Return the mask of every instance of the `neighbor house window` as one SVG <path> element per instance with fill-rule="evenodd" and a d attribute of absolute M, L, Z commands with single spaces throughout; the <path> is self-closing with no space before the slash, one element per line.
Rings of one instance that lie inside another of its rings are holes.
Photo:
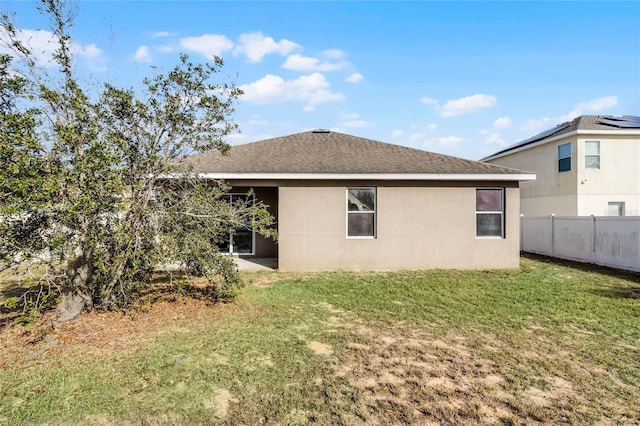
<path fill-rule="evenodd" d="M 625 204 L 624 202 L 609 202 L 608 205 L 608 216 L 624 216 Z"/>
<path fill-rule="evenodd" d="M 476 190 L 476 237 L 499 237 L 504 238 L 504 189 L 500 188 L 480 188 Z"/>
<path fill-rule="evenodd" d="M 375 237 L 376 207 L 376 188 L 370 187 L 366 188 L 347 188 L 347 237 Z"/>
<path fill-rule="evenodd" d="M 568 144 L 563 144 L 558 146 L 558 172 L 571 171 L 571 143 L 566 143 Z"/>
<path fill-rule="evenodd" d="M 600 169 L 600 141 L 585 141 L 585 168 Z"/>

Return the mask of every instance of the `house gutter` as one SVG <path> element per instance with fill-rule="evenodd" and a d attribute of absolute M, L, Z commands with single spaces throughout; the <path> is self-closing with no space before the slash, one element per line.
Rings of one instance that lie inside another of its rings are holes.
<path fill-rule="evenodd" d="M 549 138 L 516 147 L 510 150 L 491 155 L 481 159 L 479 161 L 484 162 L 496 159 L 522 151 L 533 148 L 538 146 L 579 135 L 610 136 L 610 135 L 623 136 L 640 136 L 640 130 L 631 131 L 609 130 L 593 130 L 579 129 L 574 131 L 553 136 Z"/>
<path fill-rule="evenodd" d="M 383 180 L 390 181 L 405 180 L 430 181 L 531 181 L 536 179 L 536 174 L 521 174 L 384 174 L 368 173 L 364 174 L 322 173 L 216 173 L 198 173 L 193 176 L 205 179 L 232 180 L 306 180 Z M 177 178 L 179 175 L 164 175 L 163 178 Z"/>

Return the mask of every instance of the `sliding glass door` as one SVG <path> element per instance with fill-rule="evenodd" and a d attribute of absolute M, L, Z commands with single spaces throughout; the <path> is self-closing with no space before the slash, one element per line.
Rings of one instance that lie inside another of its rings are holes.
<path fill-rule="evenodd" d="M 250 255 L 254 255 L 254 249 L 255 233 L 251 228 L 244 226 L 238 226 L 230 233 L 228 239 L 218 244 L 217 245 L 221 253 L 233 254 Z M 229 202 L 234 204 L 240 202 L 253 202 L 253 199 L 248 197 L 246 194 L 227 194 L 225 196 Z"/>

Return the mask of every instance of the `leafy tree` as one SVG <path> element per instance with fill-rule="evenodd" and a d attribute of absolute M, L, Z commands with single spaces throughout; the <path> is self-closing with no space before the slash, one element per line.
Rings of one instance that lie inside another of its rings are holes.
<path fill-rule="evenodd" d="M 212 80 L 224 64 L 220 58 L 206 64 L 194 64 L 183 54 L 178 65 L 167 73 L 158 73 L 144 80 L 141 92 L 105 84 L 94 94 L 80 84 L 73 67 L 73 45 L 69 30 L 72 22 L 71 8 L 63 0 L 41 0 L 40 10 L 50 18 L 51 29 L 57 48 L 53 58 L 58 69 L 53 73 L 39 64 L 33 52 L 21 40 L 20 33 L 8 15 L 1 16 L 0 29 L 11 54 L 0 57 L 0 188 L 0 269 L 35 262 L 46 269 L 46 285 L 55 285 L 67 300 L 79 301 L 82 307 L 112 308 L 126 305 L 150 280 L 152 272 L 163 262 L 178 262 L 186 272 L 207 277 L 213 297 L 229 297 L 239 281 L 231 260 L 217 252 L 215 242 L 227 237 L 238 226 L 248 226 L 267 236 L 273 236 L 271 217 L 262 203 L 241 202 L 229 203 L 222 195 L 230 188 L 223 182 L 206 182 L 196 177 L 181 158 L 189 154 L 213 149 L 226 153 L 230 147 L 223 139 L 238 127 L 228 118 L 241 91 L 232 84 L 218 84 Z"/>

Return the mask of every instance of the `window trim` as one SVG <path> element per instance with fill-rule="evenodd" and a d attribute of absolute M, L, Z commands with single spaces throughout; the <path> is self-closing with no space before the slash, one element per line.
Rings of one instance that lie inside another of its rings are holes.
<path fill-rule="evenodd" d="M 600 169 L 601 167 L 600 158 L 601 160 L 601 147 L 600 140 L 585 140 L 585 169 Z M 597 143 L 597 154 L 587 154 L 587 147 L 589 143 Z M 597 167 L 588 167 L 587 158 L 591 157 L 596 157 L 598 158 Z"/>
<path fill-rule="evenodd" d="M 506 192 L 504 187 L 476 187 L 474 192 L 475 214 L 474 216 L 475 220 L 475 235 L 476 239 L 506 239 L 506 233 L 505 229 L 506 225 Z M 501 193 L 501 204 L 502 210 L 498 211 L 479 211 L 477 201 L 477 192 L 480 190 L 499 190 Z M 493 235 L 478 235 L 478 225 L 477 223 L 479 214 L 498 214 L 498 212 L 501 216 L 501 236 Z"/>
<path fill-rule="evenodd" d="M 346 187 L 345 196 L 345 208 L 346 212 L 345 219 L 345 226 L 346 224 L 345 234 L 347 239 L 369 239 L 369 240 L 377 238 L 377 187 L 373 186 L 355 186 L 353 187 Z M 363 212 L 361 211 L 349 211 L 349 190 L 373 190 L 373 195 L 374 207 L 372 211 Z M 373 215 L 373 235 L 359 236 L 353 236 L 349 235 L 349 215 L 353 214 L 369 214 Z"/>
<path fill-rule="evenodd" d="M 569 142 L 567 143 L 561 144 L 557 146 L 557 159 L 558 173 L 562 173 L 564 172 L 571 171 L 572 164 L 572 144 L 573 143 Z M 569 154 L 568 156 L 560 157 L 560 149 L 565 146 L 569 145 Z M 568 158 L 569 160 L 569 168 L 565 170 L 561 170 L 561 160 L 564 160 Z"/>

